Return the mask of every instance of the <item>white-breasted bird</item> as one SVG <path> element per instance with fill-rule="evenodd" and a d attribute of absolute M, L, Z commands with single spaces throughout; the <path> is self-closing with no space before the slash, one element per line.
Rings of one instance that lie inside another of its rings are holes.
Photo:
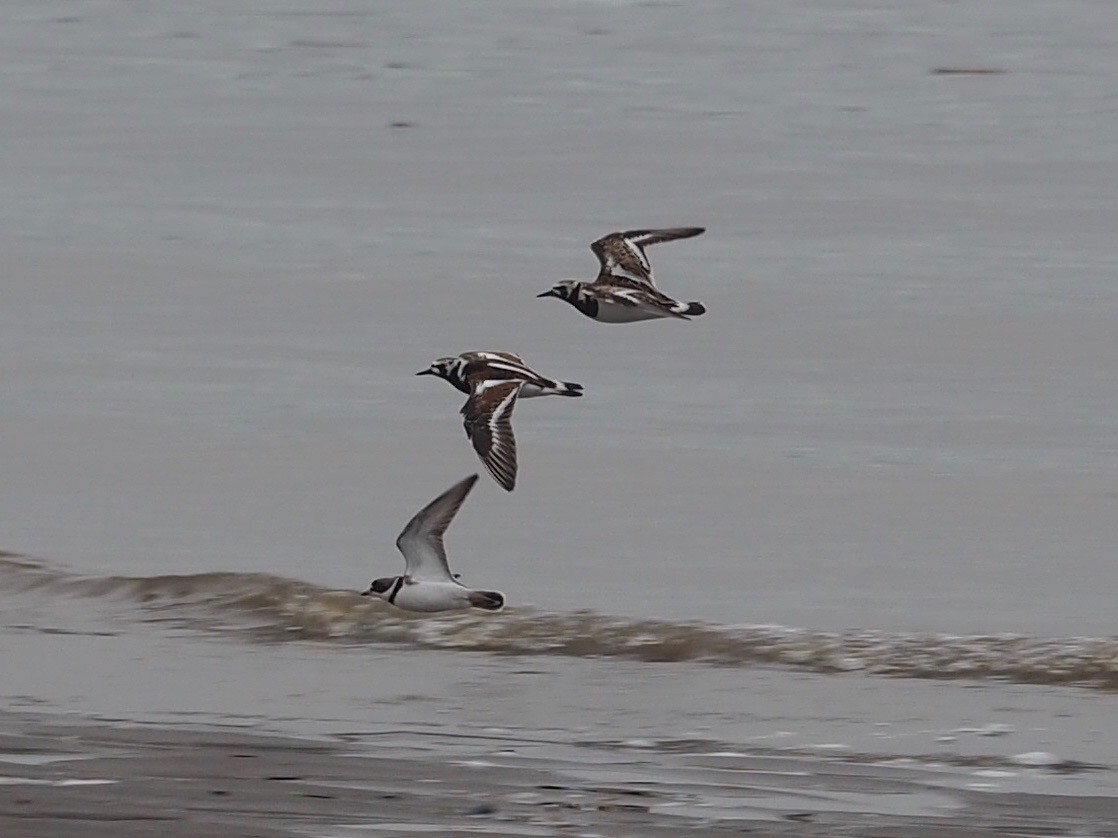
<path fill-rule="evenodd" d="M 655 285 L 651 266 L 644 251 L 645 247 L 653 244 L 696 236 L 704 232 L 705 228 L 697 227 L 634 230 L 612 233 L 593 242 L 591 248 L 600 263 L 599 274 L 593 283 L 564 279 L 537 296 L 559 298 L 569 303 L 583 314 L 600 322 L 623 323 L 670 317 L 685 319 L 705 313 L 705 308 L 700 302 L 680 302 L 660 291 Z"/>
<path fill-rule="evenodd" d="M 551 380 L 530 369 L 521 358 L 513 353 L 496 351 L 471 351 L 452 357 L 440 358 L 415 375 L 433 375 L 442 378 L 469 396 L 461 410 L 465 431 L 480 459 L 497 482 L 508 491 L 514 490 L 517 472 L 517 450 L 511 424 L 512 411 L 518 398 L 527 398 L 547 395 L 582 396 L 582 386 L 576 383 Z"/>
<path fill-rule="evenodd" d="M 435 612 L 466 609 L 472 607 L 493 611 L 504 607 L 505 598 L 501 592 L 470 589 L 460 583 L 457 576 L 450 571 L 443 541 L 443 535 L 479 477 L 476 473 L 457 483 L 418 512 L 408 523 L 395 542 L 406 562 L 404 575 L 374 579 L 364 595 L 373 595 L 404 610 L 423 612 Z"/>

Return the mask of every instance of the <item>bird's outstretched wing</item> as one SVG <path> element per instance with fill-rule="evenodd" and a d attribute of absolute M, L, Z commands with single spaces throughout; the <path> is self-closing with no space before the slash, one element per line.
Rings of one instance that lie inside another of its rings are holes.
<path fill-rule="evenodd" d="M 515 485 L 517 469 L 516 443 L 511 424 L 513 408 L 523 382 L 516 380 L 490 380 L 479 382 L 462 409 L 465 429 L 478 455 L 495 480 L 508 491 L 512 491 Z"/>
<path fill-rule="evenodd" d="M 596 284 L 611 284 L 619 281 L 625 284 L 638 283 L 648 286 L 654 286 L 653 272 L 644 250 L 648 245 L 696 236 L 704 232 L 706 228 L 695 227 L 634 230 L 611 233 L 590 244 L 601 265 Z"/>
<path fill-rule="evenodd" d="M 417 580 L 432 581 L 455 581 L 448 564 L 443 541 L 444 534 L 479 477 L 476 473 L 457 483 L 423 508 L 410 520 L 395 542 L 406 560 L 405 575 Z"/>

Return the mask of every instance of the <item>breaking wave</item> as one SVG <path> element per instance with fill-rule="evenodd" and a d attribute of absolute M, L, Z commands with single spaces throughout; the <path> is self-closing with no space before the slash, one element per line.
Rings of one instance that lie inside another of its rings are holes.
<path fill-rule="evenodd" d="M 962 635 L 855 630 L 827 632 L 771 625 L 726 626 L 699 622 L 675 622 L 614 617 L 590 612 L 550 613 L 515 607 L 496 614 L 460 612 L 446 615 L 413 615 L 347 591 L 330 590 L 300 581 L 265 574 L 215 573 L 145 577 L 75 575 L 23 557 L 0 553 L 0 580 L 7 591 L 105 599 L 122 604 L 144 622 L 170 623 L 203 631 L 230 633 L 259 643 L 298 639 L 347 644 L 392 643 L 424 648 L 513 655 L 541 654 L 665 662 L 692 661 L 728 666 L 770 665 L 821 673 L 863 672 L 888 676 L 933 679 L 987 678 L 1020 683 L 1072 685 L 1110 690 L 1118 689 L 1118 638 L 1041 638 L 1014 634 Z"/>

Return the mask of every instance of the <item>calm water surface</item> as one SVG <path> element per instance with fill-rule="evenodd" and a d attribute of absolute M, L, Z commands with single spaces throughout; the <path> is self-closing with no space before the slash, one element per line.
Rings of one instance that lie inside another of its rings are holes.
<path fill-rule="evenodd" d="M 762 735 L 849 714 L 860 742 L 898 701 L 940 708 L 915 724 L 935 733 L 1001 721 L 993 708 L 1017 707 L 1015 730 L 1053 710 L 1042 696 L 1075 694 L 1075 728 L 1006 743 L 1004 751 L 1054 750 L 1098 758 L 1095 713 L 1110 693 L 996 685 L 985 716 L 966 721 L 967 695 L 913 681 L 906 696 L 867 703 L 853 684 L 886 684 L 846 670 L 1033 680 L 1112 682 L 1114 622 L 1118 570 L 1118 294 L 1114 272 L 1116 110 L 1110 4 L 846 4 L 400 3 L 100 4 L 24 1 L 0 9 L 3 301 L 0 311 L 0 548 L 45 560 L 45 567 L 4 564 L 3 648 L 25 673 L 6 697 L 64 709 L 158 716 L 168 698 L 110 688 L 146 672 L 146 632 L 187 645 L 175 676 L 211 684 L 221 710 L 179 691 L 180 711 L 310 719 L 326 691 L 233 677 L 285 633 L 309 642 L 326 669 L 377 677 L 376 648 L 390 640 L 487 684 L 491 651 L 622 657 L 629 673 L 718 658 L 698 694 L 743 688 L 743 667 L 764 662 L 814 671 L 769 685 L 772 705 L 831 697 L 826 714 L 790 703 L 787 717 L 725 737 Z M 392 540 L 420 505 L 479 466 L 459 427 L 457 391 L 415 373 L 436 357 L 479 348 L 515 350 L 545 374 L 583 383 L 587 398 L 534 400 L 516 410 L 522 476 L 512 496 L 483 480 L 448 535 L 451 562 L 471 584 L 502 589 L 516 609 L 491 621 L 410 622 L 344 595 L 402 567 Z M 538 293 L 560 278 L 593 276 L 589 241 L 613 229 L 704 224 L 707 234 L 650 251 L 663 287 L 710 310 L 691 323 L 596 324 Z M 548 659 L 546 684 L 607 680 L 615 667 Z M 340 689 L 338 719 L 366 708 L 357 679 Z M 629 691 L 616 717 L 675 704 Z M 31 665 L 67 650 L 89 670 Z M 426 682 L 412 692 L 452 700 L 455 684 Z M 651 715 L 642 735 L 664 735 L 673 720 Z M 234 643 L 188 645 L 232 626 Z M 1012 631 L 1020 642 L 955 637 Z M 102 683 L 108 659 L 126 673 Z"/>

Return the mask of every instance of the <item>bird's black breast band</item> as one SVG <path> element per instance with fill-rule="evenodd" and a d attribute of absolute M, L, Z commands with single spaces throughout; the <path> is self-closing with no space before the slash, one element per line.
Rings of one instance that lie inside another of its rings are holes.
<path fill-rule="evenodd" d="M 388 604 L 394 604 L 394 601 L 401 589 L 404 583 L 404 577 L 402 576 L 397 578 L 387 599 Z"/>

